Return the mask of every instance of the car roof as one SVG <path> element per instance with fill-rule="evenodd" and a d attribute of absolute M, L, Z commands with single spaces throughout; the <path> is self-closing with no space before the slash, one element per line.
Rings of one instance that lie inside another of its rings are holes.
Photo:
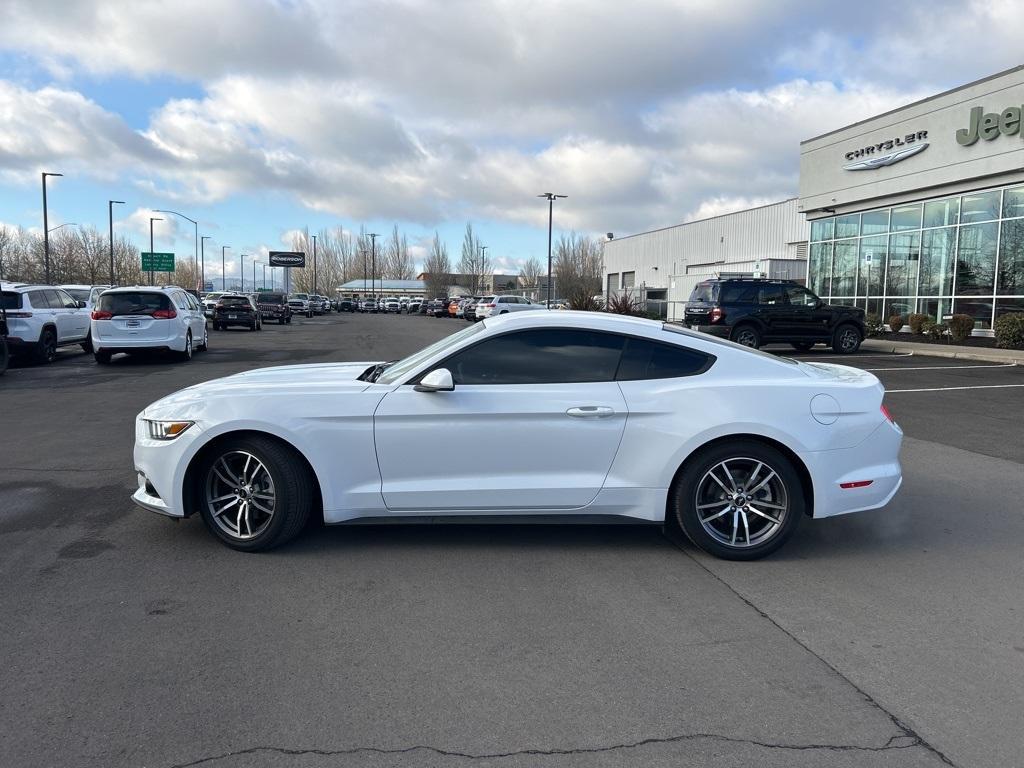
<path fill-rule="evenodd" d="M 143 292 L 147 291 L 154 292 L 165 293 L 172 290 L 186 290 L 177 286 L 139 286 L 120 286 L 113 288 L 109 288 L 104 291 L 104 294 L 109 293 L 132 292 Z"/>

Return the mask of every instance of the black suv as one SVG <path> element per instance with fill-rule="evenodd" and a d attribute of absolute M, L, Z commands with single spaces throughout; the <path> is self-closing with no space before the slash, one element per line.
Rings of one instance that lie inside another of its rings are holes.
<path fill-rule="evenodd" d="M 836 353 L 849 354 L 857 351 L 865 334 L 864 310 L 850 306 L 827 304 L 806 288 L 796 282 L 755 278 L 722 278 L 703 281 L 694 288 L 685 308 L 684 323 L 692 328 L 754 348 L 773 342 L 788 342 L 797 350 L 805 351 L 817 343 L 830 344 Z"/>
<path fill-rule="evenodd" d="M 280 324 L 291 323 L 292 310 L 288 303 L 287 297 L 284 293 L 270 292 L 261 292 L 256 295 L 256 300 L 260 315 L 263 320 L 276 320 Z"/>

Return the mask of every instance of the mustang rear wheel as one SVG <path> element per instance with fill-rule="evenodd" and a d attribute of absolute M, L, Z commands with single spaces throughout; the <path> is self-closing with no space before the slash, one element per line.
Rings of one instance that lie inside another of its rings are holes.
<path fill-rule="evenodd" d="M 295 537 L 306 523 L 313 505 L 311 487 L 313 482 L 308 470 L 290 449 L 270 439 L 258 437 L 239 437 L 220 444 L 207 458 L 199 475 L 197 491 L 201 514 L 208 528 L 226 545 L 237 550 L 255 552 L 277 547 Z"/>
<path fill-rule="evenodd" d="M 718 445 L 690 464 L 679 477 L 673 489 L 671 507 L 682 530 L 696 546 L 718 557 L 733 560 L 753 560 L 766 556 L 783 545 L 796 529 L 805 510 L 805 501 L 799 476 L 789 459 L 775 448 L 753 441 L 737 441 Z"/>

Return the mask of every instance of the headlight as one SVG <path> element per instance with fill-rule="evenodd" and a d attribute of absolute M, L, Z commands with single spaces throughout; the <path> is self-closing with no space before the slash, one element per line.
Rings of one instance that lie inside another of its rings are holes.
<path fill-rule="evenodd" d="M 165 441 L 172 440 L 179 436 L 195 423 L 191 421 L 169 421 L 147 420 L 150 439 Z"/>

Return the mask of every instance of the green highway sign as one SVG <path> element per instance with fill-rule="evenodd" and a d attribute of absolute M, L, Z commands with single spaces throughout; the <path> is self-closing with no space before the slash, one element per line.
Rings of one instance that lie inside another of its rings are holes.
<path fill-rule="evenodd" d="M 174 253 L 146 252 L 141 252 L 142 267 L 142 271 L 147 272 L 171 272 L 175 271 Z"/>

